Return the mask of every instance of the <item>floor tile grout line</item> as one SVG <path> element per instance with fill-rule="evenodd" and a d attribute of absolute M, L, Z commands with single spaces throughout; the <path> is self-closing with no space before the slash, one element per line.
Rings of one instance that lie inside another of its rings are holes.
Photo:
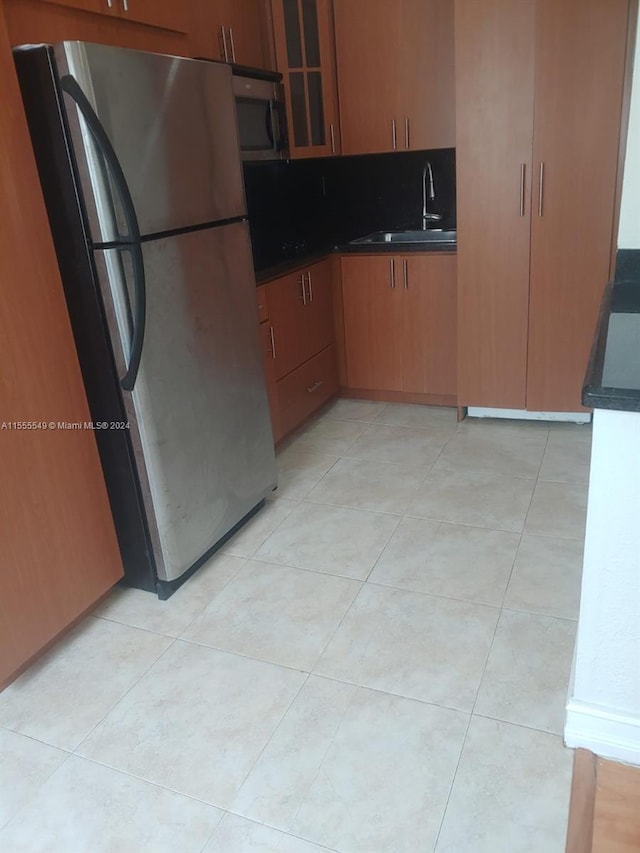
<path fill-rule="evenodd" d="M 248 817 L 241 812 L 235 811 L 231 808 L 222 810 L 227 814 L 239 818 L 252 824 L 270 829 L 292 838 L 314 845 L 327 853 L 339 853 L 339 851 L 328 847 L 322 843 L 317 841 L 312 841 L 289 830 L 285 830 L 280 827 L 262 820 L 259 820 L 254 817 Z"/>
<path fill-rule="evenodd" d="M 210 559 L 215 559 L 216 556 L 229 556 L 244 562 L 234 570 L 231 575 L 223 584 L 206 602 L 200 611 L 187 625 L 183 627 L 180 634 L 166 634 L 161 631 L 123 621 L 112 616 L 104 615 L 100 613 L 96 613 L 90 614 L 94 617 L 111 623 L 133 628 L 173 640 L 180 639 L 183 633 L 198 619 L 219 593 L 223 591 L 236 577 L 240 570 L 252 559 L 229 554 L 226 552 L 219 551 Z M 148 593 L 152 598 L 157 599 L 156 595 Z M 131 589 L 136 588 L 123 587 L 124 590 Z M 206 569 L 206 563 L 202 568 Z"/>
<path fill-rule="evenodd" d="M 59 747 L 54 747 L 65 753 L 65 757 L 46 777 L 26 798 L 18 807 L 16 811 L 6 820 L 4 824 L 0 823 L 0 836 L 9 826 L 13 821 L 18 819 L 24 810 L 32 803 L 55 774 L 64 767 L 75 754 Z M 40 741 L 36 741 L 50 747 L 53 745 Z M 29 739 L 36 740 L 34 737 Z"/>
<path fill-rule="evenodd" d="M 241 782 L 237 787 L 229 805 L 232 807 L 235 802 L 248 778 L 257 766 L 262 756 L 283 724 L 295 702 L 296 702 L 302 691 L 311 676 L 311 672 L 306 672 L 304 678 L 295 694 L 287 706 L 273 730 L 247 771 Z"/>
<path fill-rule="evenodd" d="M 436 851 L 448 809 L 451 796 L 457 776 L 466 744 L 473 715 L 469 713 L 466 727 L 455 768 L 449 787 L 438 829 L 433 846 L 433 853 Z"/>
<path fill-rule="evenodd" d="M 471 714 L 471 710 L 440 703 L 400 693 L 393 692 L 382 688 L 359 683 L 335 676 L 313 671 L 309 674 L 314 677 L 352 687 L 411 702 L 416 702 L 431 708 L 436 708 L 467 716 Z"/>
<path fill-rule="evenodd" d="M 87 741 L 96 730 L 125 698 L 141 681 L 149 672 L 169 651 L 176 643 L 176 638 L 172 638 L 165 637 L 171 641 L 167 647 L 140 675 L 108 710 L 77 745 L 73 751 L 73 755 L 81 755 L 78 751 Z"/>
<path fill-rule="evenodd" d="M 480 713 L 474 710 L 470 716 L 477 718 L 494 721 L 504 725 L 513 726 L 527 731 L 545 735 L 562 740 L 564 746 L 564 733 L 560 732 L 550 731 L 547 729 L 540 728 L 520 722 L 516 722 L 512 720 L 508 720 L 503 718 L 485 713 Z M 570 750 L 571 747 L 564 747 Z"/>

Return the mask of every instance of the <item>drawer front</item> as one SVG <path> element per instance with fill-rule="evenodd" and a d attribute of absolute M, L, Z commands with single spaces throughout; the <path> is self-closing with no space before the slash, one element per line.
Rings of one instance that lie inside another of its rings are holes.
<path fill-rule="evenodd" d="M 269 314 L 267 298 L 267 285 L 257 286 L 256 291 L 259 323 L 266 322 L 269 318 Z"/>
<path fill-rule="evenodd" d="M 287 434 L 301 423 L 325 402 L 337 393 L 338 387 L 337 367 L 335 349 L 333 345 L 328 347 L 282 379 L 277 384 L 281 434 Z"/>

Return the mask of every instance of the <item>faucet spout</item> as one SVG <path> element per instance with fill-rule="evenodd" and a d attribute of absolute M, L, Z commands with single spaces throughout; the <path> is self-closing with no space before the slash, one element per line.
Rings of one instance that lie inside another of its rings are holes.
<path fill-rule="evenodd" d="M 423 168 L 422 179 L 422 230 L 427 230 L 427 223 L 440 221 L 443 215 L 428 212 L 428 200 L 435 200 L 435 190 L 432 166 L 428 160 Z M 427 177 L 428 179 L 428 192 L 427 189 Z"/>

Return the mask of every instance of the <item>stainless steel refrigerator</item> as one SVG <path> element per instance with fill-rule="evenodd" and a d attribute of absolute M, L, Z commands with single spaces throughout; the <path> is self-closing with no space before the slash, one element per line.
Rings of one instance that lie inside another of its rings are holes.
<path fill-rule="evenodd" d="M 257 508 L 276 485 L 276 471 L 257 320 L 255 286 L 230 69 L 224 65 L 79 42 L 65 42 L 52 46 L 18 47 L 14 54 L 92 416 L 128 582 L 166 598 Z"/>

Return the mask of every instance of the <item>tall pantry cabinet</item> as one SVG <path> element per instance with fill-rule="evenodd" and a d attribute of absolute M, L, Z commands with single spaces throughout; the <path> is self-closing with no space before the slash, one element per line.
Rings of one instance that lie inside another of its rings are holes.
<path fill-rule="evenodd" d="M 581 389 L 603 289 L 609 277 L 612 243 L 629 5 L 629 0 L 455 0 L 458 260 L 458 392 L 460 405 L 550 411 L 581 411 Z"/>

